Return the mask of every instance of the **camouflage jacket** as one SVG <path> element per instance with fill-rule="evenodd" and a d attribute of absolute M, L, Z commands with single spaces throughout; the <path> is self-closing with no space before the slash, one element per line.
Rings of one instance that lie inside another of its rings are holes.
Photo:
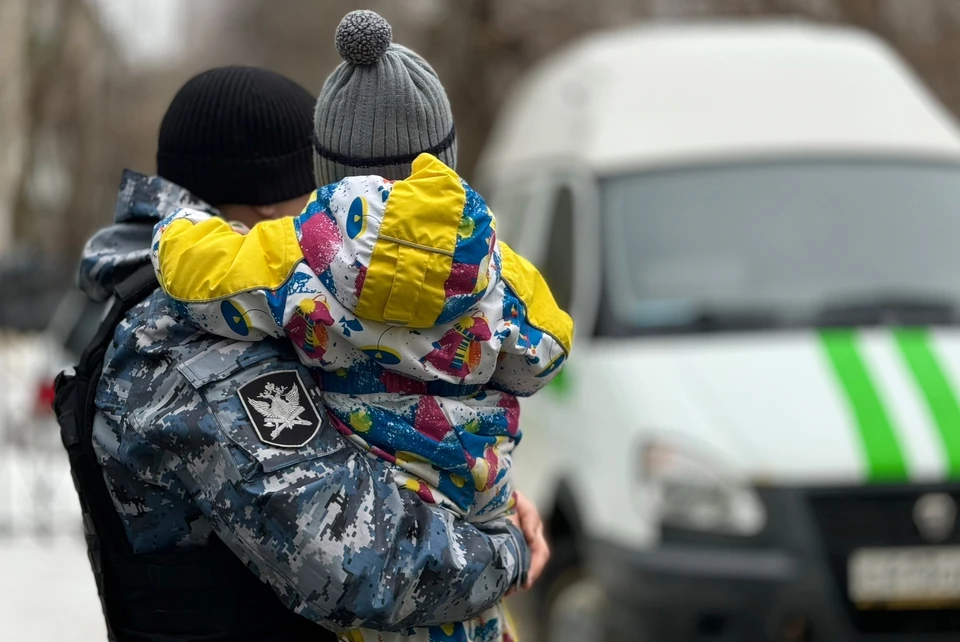
<path fill-rule="evenodd" d="M 415 493 L 397 488 L 385 463 L 366 455 L 327 423 L 316 386 L 286 341 L 241 342 L 207 335 L 183 320 L 176 304 L 158 290 L 130 312 L 117 329 L 98 389 L 94 441 L 110 489 L 134 552 L 159 552 L 185 546 L 202 546 L 215 534 L 297 613 L 335 630 L 360 627 L 394 630 L 468 620 L 499 601 L 507 590 L 523 581 L 529 563 L 528 551 L 518 530 L 503 519 L 478 528 L 455 518 L 444 509 L 424 503 Z M 90 297 L 104 299 L 115 284 L 149 261 L 149 239 L 153 225 L 178 206 L 210 209 L 170 182 L 127 172 L 121 188 L 116 225 L 99 233 L 88 243 L 81 266 L 80 285 Z"/>

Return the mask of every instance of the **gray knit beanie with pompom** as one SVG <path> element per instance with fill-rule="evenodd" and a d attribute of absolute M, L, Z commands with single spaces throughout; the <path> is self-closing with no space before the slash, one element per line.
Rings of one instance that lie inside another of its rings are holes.
<path fill-rule="evenodd" d="M 452 112 L 446 93 L 435 72 L 425 60 L 409 49 L 392 43 L 392 29 L 386 20 L 373 11 L 360 10 L 348 13 L 338 26 L 335 39 L 337 49 L 344 60 L 326 80 L 317 103 L 315 114 L 315 168 L 319 185 L 329 184 L 350 176 L 373 174 L 394 180 L 404 179 L 410 175 L 412 161 L 421 153 L 432 153 L 452 168 L 456 168 L 456 142 Z"/>

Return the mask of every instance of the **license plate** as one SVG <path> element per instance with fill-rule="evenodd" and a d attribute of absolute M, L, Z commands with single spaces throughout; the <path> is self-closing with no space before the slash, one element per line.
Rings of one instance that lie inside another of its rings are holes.
<path fill-rule="evenodd" d="M 885 609 L 898 610 L 941 609 L 960 608 L 960 546 L 936 547 L 872 548 L 855 550 L 848 560 L 848 590 L 850 600 L 861 610 Z"/>

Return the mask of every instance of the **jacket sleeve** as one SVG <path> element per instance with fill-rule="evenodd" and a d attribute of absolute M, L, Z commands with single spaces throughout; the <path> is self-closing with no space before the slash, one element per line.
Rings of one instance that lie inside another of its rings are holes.
<path fill-rule="evenodd" d="M 178 313 L 207 332 L 233 339 L 256 340 L 282 336 L 287 313 L 284 294 L 302 257 L 292 218 L 261 222 L 245 235 L 222 219 L 197 210 L 179 209 L 155 226 L 151 258 L 160 284 L 168 296 L 179 303 Z"/>
<path fill-rule="evenodd" d="M 365 272 L 356 268 L 358 256 L 372 240 L 355 238 L 369 217 L 375 218 L 379 210 L 360 216 L 352 206 L 364 194 L 373 204 L 371 208 L 383 207 L 384 180 L 378 177 L 352 177 L 314 191 L 300 216 L 263 221 L 244 234 L 221 219 L 196 210 L 181 208 L 159 223 L 154 230 L 152 261 L 161 286 L 167 295 L 178 303 L 178 313 L 201 329 L 229 339 L 258 340 L 268 337 L 288 336 L 311 364 L 337 369 L 356 356 L 343 348 L 328 353 L 325 329 L 341 318 L 345 324 L 355 315 L 342 301 L 354 303 Z M 350 227 L 356 220 L 362 223 L 359 228 Z"/>
<path fill-rule="evenodd" d="M 258 380 L 298 371 L 304 384 L 310 383 L 308 371 L 295 360 L 270 357 L 225 376 L 221 372 L 224 363 L 246 363 L 261 358 L 256 351 L 271 345 L 235 342 L 233 346 L 219 347 L 205 362 L 180 364 L 191 385 L 177 387 L 179 398 L 166 398 L 151 413 L 136 412 L 136 432 L 147 436 L 178 468 L 178 475 L 220 538 L 295 612 L 337 631 L 361 627 L 388 631 L 467 620 L 482 613 L 522 580 L 528 568 L 528 552 L 520 532 L 504 519 L 480 529 L 437 507 L 423 503 L 415 493 L 398 489 L 386 465 L 349 444 L 326 420 L 315 435 L 300 449 L 276 448 L 261 441 L 238 393 L 248 384 L 258 385 Z M 313 385 L 304 388 L 323 417 L 319 394 Z"/>
<path fill-rule="evenodd" d="M 499 242 L 501 259 L 501 275 L 505 283 L 503 328 L 501 334 L 503 338 L 499 362 L 491 382 L 495 387 L 517 395 L 525 396 L 533 394 L 547 384 L 560 370 L 568 356 L 572 345 L 574 325 L 571 317 L 558 306 L 545 280 L 534 266 L 501 241 Z"/>

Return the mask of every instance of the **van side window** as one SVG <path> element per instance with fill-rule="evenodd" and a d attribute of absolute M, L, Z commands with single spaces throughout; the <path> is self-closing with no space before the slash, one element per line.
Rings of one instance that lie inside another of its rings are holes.
<path fill-rule="evenodd" d="M 543 263 L 541 270 L 559 306 L 569 312 L 572 301 L 574 270 L 574 196 L 570 187 L 562 184 L 554 194 L 552 214 L 549 226 L 549 238 Z"/>

